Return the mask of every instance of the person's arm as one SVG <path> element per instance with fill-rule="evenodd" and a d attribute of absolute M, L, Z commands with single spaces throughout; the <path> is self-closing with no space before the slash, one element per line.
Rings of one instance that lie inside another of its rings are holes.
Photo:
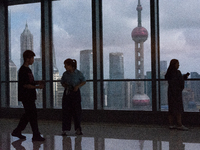
<path fill-rule="evenodd" d="M 23 85 L 24 88 L 31 89 L 43 89 L 44 87 L 44 85 L 42 84 L 36 85 L 27 84 Z"/>
<path fill-rule="evenodd" d="M 87 81 L 84 81 L 82 82 L 76 86 L 74 87 L 74 91 L 76 91 L 82 86 L 87 83 L 85 82 Z"/>

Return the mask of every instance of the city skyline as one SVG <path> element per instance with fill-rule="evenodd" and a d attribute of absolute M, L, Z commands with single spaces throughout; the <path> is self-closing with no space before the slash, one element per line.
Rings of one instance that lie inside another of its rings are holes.
<path fill-rule="evenodd" d="M 191 2 L 184 0 L 184 4 L 182 1 L 171 2 L 164 0 L 160 2 L 160 48 L 161 60 L 165 60 L 169 63 L 172 58 L 177 58 L 180 62 L 180 69 L 183 73 L 188 72 L 199 72 L 200 68 L 197 64 L 199 61 L 199 48 L 200 46 L 198 41 L 200 38 L 198 23 L 199 24 L 198 8 L 196 8 L 200 2 L 197 0 L 192 1 L 195 5 L 190 6 Z M 82 2 L 76 1 L 71 2 L 65 1 L 55 1 L 53 4 L 53 24 L 54 44 L 56 51 L 56 56 L 58 67 L 60 74 L 64 73 L 63 61 L 69 57 L 77 59 L 79 64 L 79 51 L 85 49 L 92 49 L 92 33 L 91 10 L 91 1 L 86 1 Z M 119 1 L 111 2 L 103 0 L 103 38 L 104 60 L 104 77 L 109 78 L 108 59 L 110 52 L 123 52 L 125 63 L 124 70 L 125 68 L 125 78 L 134 78 L 134 68 L 129 64 L 133 64 L 134 60 L 134 54 L 132 50 L 134 47 L 130 34 L 132 30 L 137 24 L 137 15 L 135 9 L 137 5 L 137 0 L 128 0 L 124 2 Z M 19 66 L 17 62 L 20 58 L 13 58 L 19 51 L 19 45 L 16 39 L 18 35 L 17 32 L 22 30 L 23 25 L 27 20 L 30 30 L 34 32 L 35 38 L 35 44 L 34 48 L 36 51 L 36 57 L 39 56 L 40 42 L 40 32 L 41 24 L 40 3 L 36 3 L 34 4 L 26 4 L 30 6 L 28 7 L 25 5 L 9 6 L 9 10 L 11 10 L 12 16 L 11 14 L 12 54 L 13 61 Z M 143 7 L 142 16 L 142 24 L 150 32 L 150 7 L 148 2 L 141 0 L 141 3 Z M 145 43 L 145 52 L 144 71 L 151 71 L 151 60 L 150 47 L 151 39 L 149 35 L 148 39 Z M 65 9 L 66 6 L 70 9 Z M 173 15 L 171 14 L 178 14 L 179 15 Z M 64 17 L 63 14 L 67 14 Z"/>
<path fill-rule="evenodd" d="M 105 84 L 105 97 L 104 102 L 106 108 L 111 109 L 139 109 L 134 107 L 139 105 L 133 102 L 136 100 L 134 98 L 138 93 L 141 94 L 140 98 L 145 94 L 149 93 L 147 97 L 151 95 L 151 88 L 150 84 L 143 84 L 145 85 L 139 88 L 137 85 L 138 83 L 134 83 L 114 82 L 108 82 L 108 84 Z M 124 58 L 123 53 L 117 52 L 113 53 L 109 53 L 109 73 L 110 79 L 124 79 Z M 188 80 L 186 86 L 183 92 L 183 98 L 185 105 L 186 109 L 196 108 L 196 103 L 200 103 L 198 100 L 199 94 L 197 89 L 200 85 L 196 82 L 190 82 Z M 80 67 L 87 80 L 91 80 L 93 77 L 93 54 L 92 50 L 80 50 Z M 25 28 L 20 37 L 21 49 L 22 54 L 25 48 L 30 46 L 32 51 L 34 46 L 33 36 L 29 30 L 26 22 Z M 83 108 L 92 109 L 93 107 L 93 87 L 92 82 L 87 84 L 87 88 L 81 90 L 83 93 Z M 53 86 L 54 98 L 54 108 L 61 108 L 61 102 L 63 89 L 60 83 L 55 82 Z M 32 67 L 34 76 L 36 80 L 41 80 L 42 66 L 41 58 L 35 58 L 35 62 Z M 10 83 L 10 88 L 12 95 L 10 101 L 10 107 L 20 106 L 17 101 L 17 89 L 16 84 L 12 85 Z M 161 96 L 161 107 L 167 105 L 167 81 L 163 81 L 160 86 L 162 95 Z M 139 37 L 132 37 L 135 42 L 135 49 L 136 53 L 135 57 L 140 56 L 143 60 L 143 54 L 140 55 L 139 52 L 143 53 L 143 46 L 144 38 L 141 42 L 136 38 L 142 39 Z M 144 77 L 143 67 L 141 66 L 143 63 L 136 64 L 141 60 L 136 58 L 135 60 L 137 60 L 135 66 L 137 71 L 143 74 L 136 74 L 137 78 L 145 79 L 151 77 L 149 75 Z M 15 65 L 10 58 L 10 80 L 17 80 L 17 69 Z M 165 73 L 167 69 L 167 61 L 160 61 L 161 66 L 160 70 L 161 78 L 164 78 Z M 54 60 L 54 75 L 53 73 L 54 80 L 61 80 L 55 63 L 56 61 L 55 57 L 53 56 Z M 42 107 L 42 92 L 40 89 L 37 93 L 38 98 L 36 103 L 37 107 Z M 191 78 L 199 78 L 200 76 L 197 72 L 191 72 Z M 136 27 L 133 31 L 133 36 L 135 33 L 135 29 L 139 29 Z M 55 54 L 55 50 L 53 47 L 53 55 Z M 149 107 L 144 109 L 147 110 L 152 109 Z M 145 72 L 149 74 L 151 72 Z M 144 106 L 143 102 L 141 106 Z M 19 59 L 22 60 L 22 58 Z"/>

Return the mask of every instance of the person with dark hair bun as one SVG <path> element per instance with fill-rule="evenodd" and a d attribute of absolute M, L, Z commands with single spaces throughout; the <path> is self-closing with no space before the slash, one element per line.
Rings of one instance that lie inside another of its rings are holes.
<path fill-rule="evenodd" d="M 81 122 L 82 107 L 81 106 L 81 97 L 80 90 L 79 88 L 83 86 L 86 82 L 85 78 L 82 73 L 77 68 L 77 62 L 75 59 L 71 59 L 69 58 L 64 61 L 64 66 L 66 70 L 63 74 L 61 79 L 61 83 L 64 88 L 65 88 L 64 91 L 62 101 L 62 135 L 67 135 L 71 129 L 71 121 L 72 117 L 74 121 L 75 134 L 78 135 L 82 135 Z"/>
<path fill-rule="evenodd" d="M 182 92 L 184 88 L 184 79 L 187 79 L 190 74 L 189 73 L 182 75 L 180 71 L 178 70 L 179 66 L 179 61 L 176 59 L 172 59 L 170 62 L 170 64 L 167 70 L 167 72 L 165 76 L 165 79 L 168 80 L 168 98 L 169 116 L 169 124 L 170 124 L 169 128 L 172 129 L 187 130 L 189 129 L 182 125 L 182 121 L 181 116 L 184 110 L 183 106 L 182 93 Z M 176 118 L 177 123 L 177 127 L 175 124 L 174 126 L 174 118 Z"/>

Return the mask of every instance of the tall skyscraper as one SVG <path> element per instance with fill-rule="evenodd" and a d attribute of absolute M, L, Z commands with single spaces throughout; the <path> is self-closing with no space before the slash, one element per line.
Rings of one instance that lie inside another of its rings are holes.
<path fill-rule="evenodd" d="M 10 85 L 10 106 L 13 107 L 17 107 L 18 105 L 18 100 L 17 96 L 18 94 L 17 83 L 15 82 L 11 82 Z M 9 79 L 11 81 L 15 81 L 19 80 L 17 78 L 17 67 L 11 59 L 9 61 L 9 76 L 10 74 Z"/>
<path fill-rule="evenodd" d="M 160 81 L 160 91 L 161 95 L 160 93 L 161 104 L 161 108 L 162 110 L 162 105 L 164 105 L 164 106 L 168 104 L 167 99 L 168 97 L 167 96 L 168 82 L 166 81 Z M 160 61 L 160 77 L 161 79 L 165 79 L 165 75 L 167 71 L 167 61 Z"/>
<path fill-rule="evenodd" d="M 194 93 L 194 100 L 199 103 L 200 101 L 200 89 L 199 91 L 200 87 L 200 81 L 188 81 L 186 82 L 190 82 L 191 89 Z M 190 77 L 191 79 L 200 78 L 200 74 L 199 74 L 196 72 L 191 72 Z"/>
<path fill-rule="evenodd" d="M 92 50 L 84 50 L 80 51 L 80 70 L 83 74 L 85 76 L 86 80 L 92 80 L 93 78 L 93 54 Z M 89 109 L 93 109 L 93 103 L 94 105 L 93 96 L 93 83 L 91 82 L 87 82 L 82 88 L 81 86 L 82 103 L 82 107 L 85 108 Z"/>
<path fill-rule="evenodd" d="M 24 61 L 23 60 L 23 54 L 25 50 L 32 50 L 33 52 L 33 36 L 28 28 L 28 24 L 26 22 L 25 28 L 23 32 L 20 37 L 20 45 L 21 49 L 20 58 L 20 66 L 22 65 Z"/>
<path fill-rule="evenodd" d="M 122 81 L 110 81 L 108 82 L 107 101 L 107 106 L 111 108 L 117 109 L 121 109 L 125 107 L 126 102 L 125 101 L 125 83 Z M 123 53 L 110 53 L 109 56 L 109 73 L 110 79 L 124 79 L 124 64 Z"/>
<path fill-rule="evenodd" d="M 160 72 L 161 74 L 165 74 L 167 70 L 167 61 L 160 61 Z"/>
<path fill-rule="evenodd" d="M 135 78 L 138 79 L 144 79 L 144 46 L 143 46 L 145 41 L 147 40 L 148 36 L 148 31 L 143 27 L 142 26 L 141 15 L 142 7 L 140 3 L 140 0 L 138 0 L 137 10 L 138 12 L 138 26 L 135 28 L 133 30 L 131 34 L 133 41 L 135 41 Z M 148 105 L 150 101 L 149 97 L 144 93 L 144 82 L 142 81 L 137 81 L 136 84 L 136 93 L 133 98 L 133 101 L 134 105 Z"/>

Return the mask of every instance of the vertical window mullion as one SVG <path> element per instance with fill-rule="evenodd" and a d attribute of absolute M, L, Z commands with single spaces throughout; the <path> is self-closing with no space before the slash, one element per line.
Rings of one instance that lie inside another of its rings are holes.
<path fill-rule="evenodd" d="M 0 3 L 0 15 L 1 13 L 0 22 L 0 61 L 0 78 L 1 84 L 0 89 L 1 107 L 9 107 L 9 54 L 8 31 L 8 6 L 5 1 L 1 2 Z"/>
<path fill-rule="evenodd" d="M 52 47 L 52 2 L 47 0 L 42 0 L 41 5 L 41 34 L 42 40 L 41 38 L 42 48 L 42 72 L 43 80 L 45 80 L 46 84 L 46 85 L 43 91 L 43 108 L 53 108 L 53 66 Z"/>

